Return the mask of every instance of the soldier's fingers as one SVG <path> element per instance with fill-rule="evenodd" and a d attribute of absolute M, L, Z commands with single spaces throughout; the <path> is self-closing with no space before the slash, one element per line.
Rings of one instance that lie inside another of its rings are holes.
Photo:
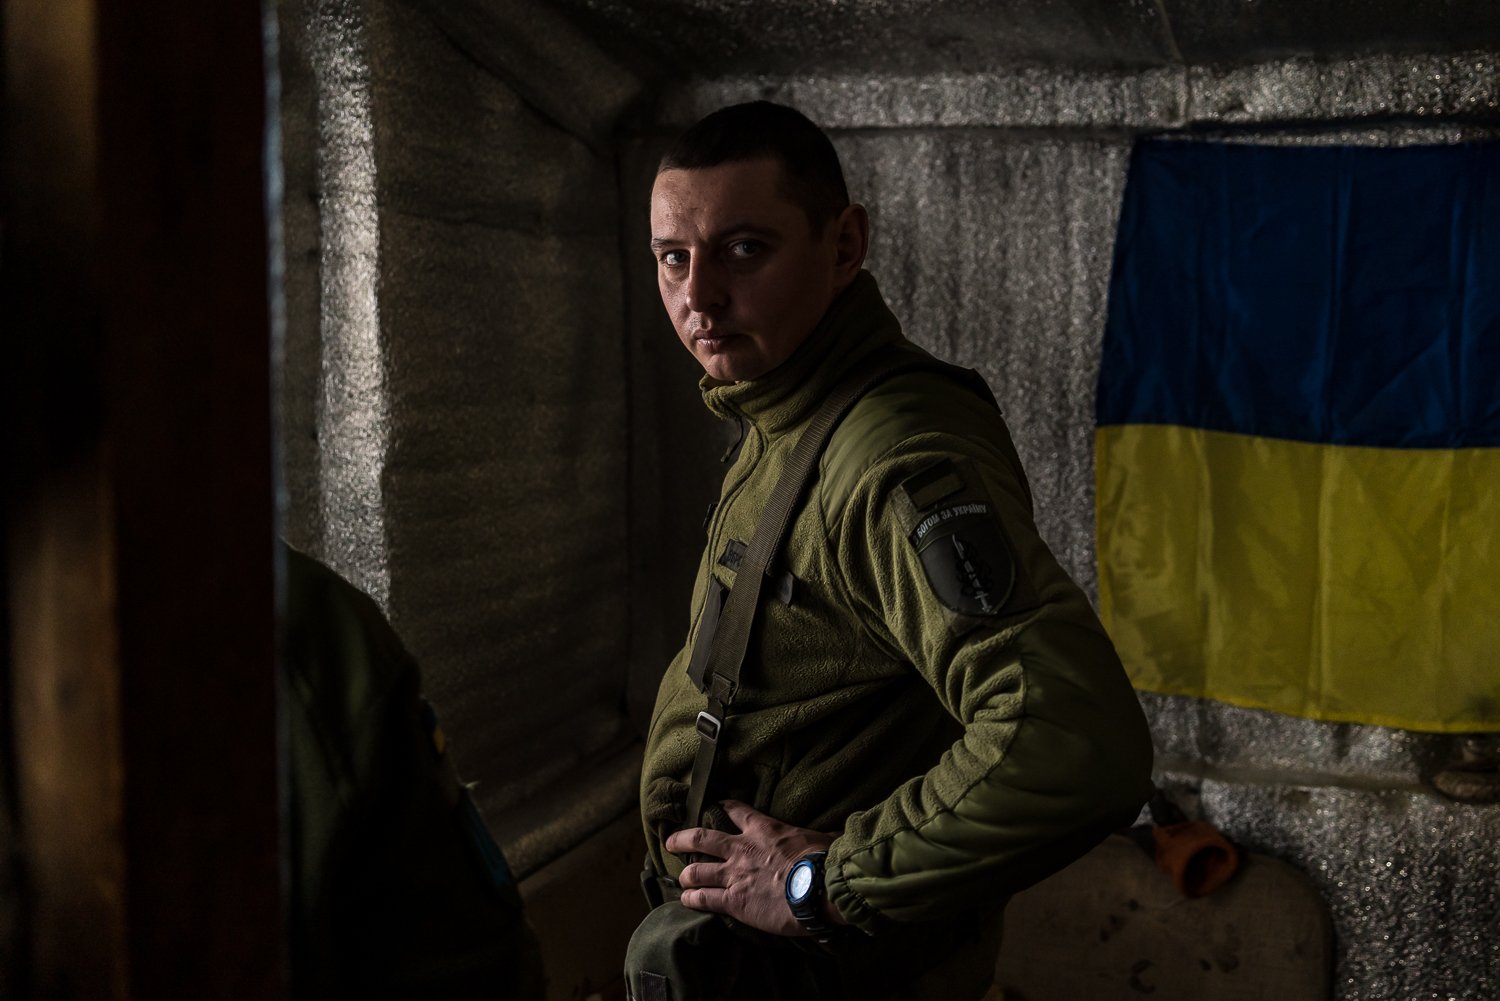
<path fill-rule="evenodd" d="M 726 908 L 727 891 L 723 888 L 698 888 L 684 890 L 680 899 L 681 904 L 690 909 L 720 913 L 727 913 Z"/>
<path fill-rule="evenodd" d="M 694 863 L 685 867 L 679 877 L 679 884 L 685 888 L 723 887 L 725 884 L 722 864 L 712 863 Z"/>
<path fill-rule="evenodd" d="M 743 832 L 748 825 L 753 825 L 762 821 L 774 819 L 745 803 L 735 800 L 724 800 L 721 804 L 726 814 Z"/>
<path fill-rule="evenodd" d="M 667 850 L 675 854 L 700 853 L 722 859 L 728 858 L 732 843 L 731 836 L 711 829 L 703 828 L 690 828 L 675 832 L 669 836 L 665 844 Z"/>

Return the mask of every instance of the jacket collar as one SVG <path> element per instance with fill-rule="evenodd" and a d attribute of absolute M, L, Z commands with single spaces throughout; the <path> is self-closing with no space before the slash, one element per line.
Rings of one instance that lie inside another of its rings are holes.
<path fill-rule="evenodd" d="M 780 366 L 758 379 L 737 383 L 724 383 L 705 376 L 699 381 L 705 404 L 720 419 L 746 418 L 772 438 L 806 421 L 847 371 L 875 352 L 906 341 L 898 321 L 886 305 L 873 276 L 863 269 L 832 304 L 804 343 Z"/>

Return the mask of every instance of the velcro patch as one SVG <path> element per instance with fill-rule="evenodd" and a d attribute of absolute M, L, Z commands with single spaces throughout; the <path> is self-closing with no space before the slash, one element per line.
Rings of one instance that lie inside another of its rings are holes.
<path fill-rule="evenodd" d="M 747 544 L 731 538 L 717 562 L 737 575 L 748 549 Z M 775 592 L 783 604 L 790 606 L 794 600 L 796 585 L 796 579 L 789 570 L 773 580 Z"/>
<path fill-rule="evenodd" d="M 747 544 L 731 538 L 727 543 L 725 549 L 718 559 L 718 563 L 736 574 L 748 548 Z"/>
<path fill-rule="evenodd" d="M 909 533 L 909 540 L 917 551 L 930 586 L 941 602 L 952 611 L 973 616 L 994 616 L 1002 612 L 1015 587 L 1016 565 L 990 505 L 982 500 L 951 504 L 923 517 Z"/>
<path fill-rule="evenodd" d="M 923 511 L 964 488 L 965 482 L 952 461 L 944 459 L 907 478 L 900 486 L 918 512 Z"/>

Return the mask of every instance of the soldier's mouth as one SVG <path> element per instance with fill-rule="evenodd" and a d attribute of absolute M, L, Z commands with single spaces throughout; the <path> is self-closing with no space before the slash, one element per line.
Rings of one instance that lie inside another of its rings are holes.
<path fill-rule="evenodd" d="M 727 347 L 730 342 L 741 335 L 731 332 L 714 330 L 700 333 L 694 335 L 694 341 L 710 351 L 716 351 Z"/>

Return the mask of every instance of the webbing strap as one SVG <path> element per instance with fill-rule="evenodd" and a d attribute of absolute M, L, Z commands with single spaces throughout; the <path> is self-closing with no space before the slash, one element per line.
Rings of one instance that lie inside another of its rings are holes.
<path fill-rule="evenodd" d="M 952 373 L 963 371 L 933 359 L 876 359 L 855 367 L 837 384 L 801 435 L 760 516 L 719 617 L 701 678 L 693 678 L 707 696 L 707 708 L 698 715 L 699 744 L 691 775 L 685 813 L 686 826 L 699 826 L 719 746 L 726 738 L 729 721 L 727 710 L 738 690 L 739 677 L 772 562 L 779 553 L 797 505 L 836 426 L 859 399 L 880 382 L 904 370 L 935 369 Z"/>
<path fill-rule="evenodd" d="M 635 1001 L 672 1001 L 670 983 L 665 975 L 643 970 L 640 974 L 640 982 L 641 996 Z"/>

